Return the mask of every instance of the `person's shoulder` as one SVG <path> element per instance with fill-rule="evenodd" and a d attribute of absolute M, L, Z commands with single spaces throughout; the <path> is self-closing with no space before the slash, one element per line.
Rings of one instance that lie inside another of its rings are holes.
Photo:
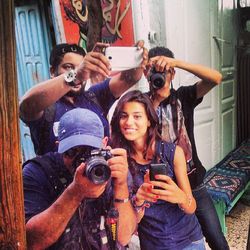
<path fill-rule="evenodd" d="M 40 164 L 36 159 L 38 157 L 31 159 L 27 161 L 23 164 L 23 177 L 24 185 L 28 182 L 29 184 L 31 180 L 32 180 L 36 182 L 39 182 L 45 178 L 45 174 Z"/>
<path fill-rule="evenodd" d="M 184 154 L 184 152 L 182 148 L 180 146 L 176 145 L 175 152 L 176 156 L 179 156 Z"/>
<path fill-rule="evenodd" d="M 189 104 L 190 108 L 192 105 L 192 107 L 198 105 L 202 100 L 203 99 L 197 101 L 197 83 L 194 83 L 196 84 L 186 86 L 182 86 L 177 89 L 176 91 L 176 95 L 178 99 L 182 102 Z"/>
<path fill-rule="evenodd" d="M 44 113 L 43 114 L 43 115 L 37 119 L 33 120 L 26 120 L 20 117 L 20 118 L 22 121 L 23 122 L 27 125 L 30 129 L 40 127 L 46 119 Z"/>
<path fill-rule="evenodd" d="M 48 165 L 54 164 L 60 160 L 60 155 L 57 153 L 51 152 L 44 155 L 35 157 L 24 162 L 23 167 L 23 171 L 24 173 L 38 171 L 40 172 L 44 168 L 48 167 Z"/>
<path fill-rule="evenodd" d="M 162 142 L 165 146 L 166 147 L 170 149 L 171 150 L 175 150 L 176 146 L 173 142 L 171 142 L 163 141 L 162 139 L 161 144 Z"/>
<path fill-rule="evenodd" d="M 109 88 L 109 83 L 111 78 L 108 78 L 103 81 L 98 83 L 93 84 L 87 91 L 98 92 L 98 91 L 103 89 L 105 88 Z"/>
<path fill-rule="evenodd" d="M 185 86 L 183 86 L 183 85 L 179 87 L 176 91 L 176 92 L 178 95 L 184 93 L 193 92 L 191 91 L 196 91 L 196 83 L 191 85 Z"/>

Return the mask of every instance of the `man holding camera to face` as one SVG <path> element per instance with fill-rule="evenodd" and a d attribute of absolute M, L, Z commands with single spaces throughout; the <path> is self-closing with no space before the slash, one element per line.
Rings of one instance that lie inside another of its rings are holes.
<path fill-rule="evenodd" d="M 149 50 L 149 64 L 150 68 L 147 72 L 147 76 L 150 86 L 150 90 L 149 95 L 158 114 L 162 139 L 176 144 L 182 147 L 186 159 L 188 171 L 188 175 L 192 190 L 192 192 L 197 204 L 196 215 L 202 228 L 203 233 L 211 249 L 216 250 L 220 249 L 222 250 L 229 249 L 227 242 L 222 232 L 218 217 L 212 201 L 203 183 L 203 179 L 206 171 L 198 157 L 195 143 L 194 132 L 194 120 L 193 116 L 195 107 L 201 103 L 205 95 L 214 87 L 220 84 L 222 79 L 221 74 L 217 71 L 204 66 L 175 59 L 172 51 L 163 47 L 156 47 Z M 175 74 L 175 67 L 189 72 L 201 79 L 192 86 L 182 86 L 174 90 L 172 84 Z"/>
<path fill-rule="evenodd" d="M 114 149 L 106 150 L 102 149 L 104 130 L 101 120 L 94 112 L 86 109 L 76 108 L 64 114 L 61 118 L 59 124 L 59 142 L 58 153 L 51 152 L 28 161 L 24 165 L 23 171 L 24 193 L 27 240 L 28 249 L 120 249 L 129 242 L 136 227 L 136 217 L 130 202 L 130 192 L 128 188 L 128 168 L 126 151 L 122 149 Z"/>

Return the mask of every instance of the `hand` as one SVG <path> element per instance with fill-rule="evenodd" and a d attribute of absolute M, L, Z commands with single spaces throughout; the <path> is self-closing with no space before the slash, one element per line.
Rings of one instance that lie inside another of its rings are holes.
<path fill-rule="evenodd" d="M 139 188 L 137 191 L 136 196 L 136 205 L 140 206 L 141 205 L 146 201 L 151 202 L 156 202 L 158 198 L 158 196 L 153 193 L 152 194 L 153 189 L 153 185 L 150 183 L 149 176 L 149 171 L 147 171 L 147 172 L 144 176 L 144 182 Z"/>
<path fill-rule="evenodd" d="M 81 195 L 82 197 L 82 199 L 87 198 L 97 198 L 104 192 L 107 182 L 106 182 L 103 184 L 95 184 L 88 179 L 84 174 L 85 168 L 85 163 L 81 163 L 81 164 L 76 170 L 72 184 L 74 187 L 76 191 L 76 195 Z"/>
<path fill-rule="evenodd" d="M 139 40 L 136 44 L 135 46 L 139 49 L 143 49 L 142 59 L 143 58 L 141 65 L 141 68 L 144 69 L 145 69 L 148 62 L 148 51 L 144 46 L 144 42 L 143 40 Z"/>
<path fill-rule="evenodd" d="M 164 190 L 158 189 L 152 189 L 152 193 L 158 196 L 158 200 L 159 199 L 167 201 L 171 203 L 179 203 L 177 204 L 185 203 L 187 200 L 187 196 L 177 185 L 169 176 L 163 175 L 156 175 L 154 179 L 161 180 L 162 181 L 151 181 L 151 184 L 155 187 L 160 187 Z"/>
<path fill-rule="evenodd" d="M 126 150 L 121 148 L 117 148 L 115 149 L 111 149 L 110 151 L 113 156 L 112 158 L 111 158 L 107 161 L 109 166 L 111 170 L 111 177 L 115 178 L 114 179 L 114 184 L 118 186 L 119 185 L 127 184 L 128 169 L 127 154 Z"/>
<path fill-rule="evenodd" d="M 138 82 L 141 79 L 143 72 L 146 68 L 146 66 L 148 62 L 148 51 L 144 46 L 144 41 L 141 40 L 137 42 L 135 46 L 139 49 L 143 49 L 143 53 L 142 55 L 143 59 L 141 63 L 140 67 L 127 70 L 121 72 L 122 78 L 126 79 L 126 80 L 129 84 Z"/>
<path fill-rule="evenodd" d="M 103 43 L 97 42 L 94 47 L 92 51 L 97 52 L 104 54 L 106 48 L 110 46 L 109 44 L 105 43 Z"/>
<path fill-rule="evenodd" d="M 90 74 L 91 81 L 94 85 L 94 83 L 99 83 L 105 80 L 106 77 L 100 73 L 96 72 L 97 71 L 92 71 Z M 106 48 L 110 46 L 110 45 L 105 43 L 101 43 L 97 42 L 94 47 L 92 51 L 97 52 L 104 54 Z"/>
<path fill-rule="evenodd" d="M 154 57 L 149 59 L 148 66 L 152 67 L 153 66 L 155 67 L 156 71 L 161 72 L 166 71 L 164 70 L 168 71 L 172 69 L 177 66 L 177 61 L 176 59 L 164 56 L 156 56 Z"/>
<path fill-rule="evenodd" d="M 102 43 L 97 43 L 94 48 L 91 52 L 87 53 L 82 62 L 77 69 L 77 74 L 76 78 L 82 81 L 84 81 L 90 78 L 91 76 L 100 75 L 103 77 L 101 78 L 107 78 L 110 74 L 110 68 L 111 68 L 110 64 L 108 60 L 104 55 L 102 50 L 110 45 Z"/>

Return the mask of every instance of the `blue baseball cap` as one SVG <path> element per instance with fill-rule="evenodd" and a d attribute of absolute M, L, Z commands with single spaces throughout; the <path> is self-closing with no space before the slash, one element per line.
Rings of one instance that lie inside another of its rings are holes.
<path fill-rule="evenodd" d="M 80 108 L 76 108 L 71 110 L 66 113 L 60 118 L 58 132 L 59 145 L 58 150 L 59 153 L 63 153 L 72 148 L 76 146 L 89 146 L 97 148 L 102 148 L 102 140 L 104 136 L 104 128 L 102 123 L 100 119 L 97 114 L 92 111 L 85 109 Z"/>

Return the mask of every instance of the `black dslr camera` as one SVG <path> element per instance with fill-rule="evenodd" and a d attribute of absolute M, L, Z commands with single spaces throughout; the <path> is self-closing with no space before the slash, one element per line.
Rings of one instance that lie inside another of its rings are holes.
<path fill-rule="evenodd" d="M 109 179 L 111 175 L 111 171 L 106 161 L 112 157 L 112 155 L 109 150 L 101 149 L 94 149 L 90 151 L 81 153 L 77 156 L 73 165 L 77 167 L 83 162 L 85 162 L 86 166 L 84 174 L 88 177 L 87 178 L 95 184 L 101 184 L 105 182 Z"/>
<path fill-rule="evenodd" d="M 166 73 L 164 72 L 162 72 L 156 71 L 155 67 L 152 67 L 150 71 L 149 76 L 148 78 L 149 82 L 153 88 L 157 90 L 162 88 L 165 84 Z"/>

